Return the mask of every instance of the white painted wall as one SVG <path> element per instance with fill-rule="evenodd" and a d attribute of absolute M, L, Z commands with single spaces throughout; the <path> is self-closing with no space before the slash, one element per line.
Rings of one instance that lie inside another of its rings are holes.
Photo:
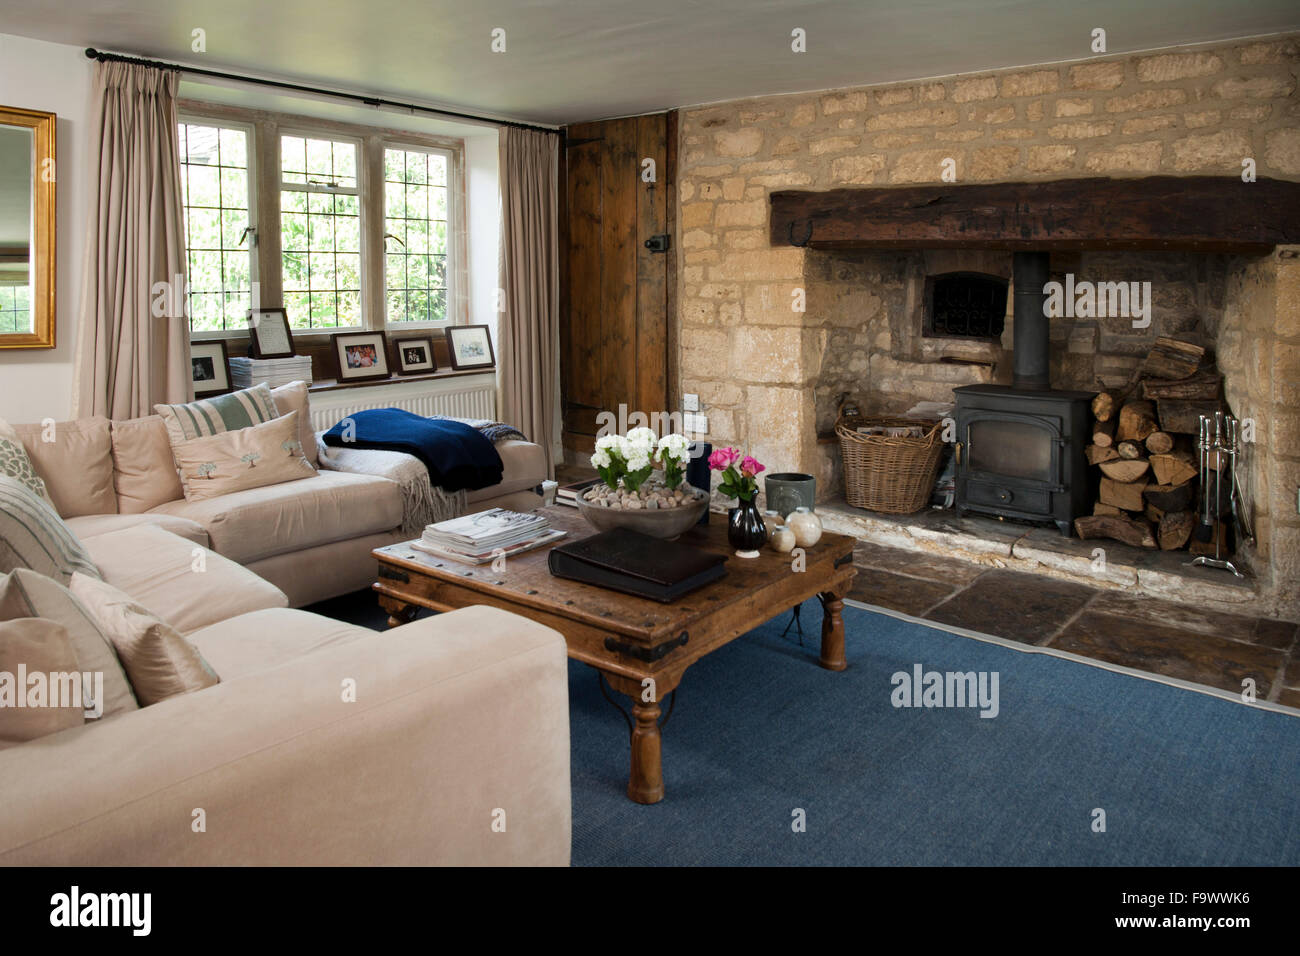
<path fill-rule="evenodd" d="M 71 415 L 72 354 L 81 307 L 81 276 L 87 218 L 84 183 L 87 128 L 91 113 L 90 100 L 92 65 L 81 48 L 0 34 L 0 104 L 57 113 L 57 190 L 56 349 L 0 349 L 0 417 L 11 422 L 35 422 L 47 417 L 65 421 Z"/>

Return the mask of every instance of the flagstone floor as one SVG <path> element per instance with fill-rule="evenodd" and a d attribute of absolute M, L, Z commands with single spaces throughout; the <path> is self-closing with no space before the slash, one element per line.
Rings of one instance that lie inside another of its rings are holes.
<path fill-rule="evenodd" d="M 1299 624 L 1198 609 L 1190 605 L 1087 586 L 1036 574 L 998 568 L 860 541 L 855 549 L 856 578 L 851 597 L 862 602 L 1036 646 L 1052 648 L 1239 693 L 1247 676 L 1255 681 L 1257 698 L 1300 708 L 1300 651 L 1297 647 Z"/>
<path fill-rule="evenodd" d="M 1058 649 L 1112 663 L 1241 693 L 1245 678 L 1254 679 L 1257 698 L 1300 708 L 1300 624 L 1228 613 L 1027 572 L 994 567 L 860 540 L 855 550 L 856 578 L 851 598 L 938 623 L 957 626 L 1027 644 Z M 560 467 L 560 483 L 586 478 L 590 469 Z"/>

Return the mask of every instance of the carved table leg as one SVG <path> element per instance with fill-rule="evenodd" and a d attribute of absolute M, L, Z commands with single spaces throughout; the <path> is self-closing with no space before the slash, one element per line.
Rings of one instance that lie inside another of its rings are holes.
<path fill-rule="evenodd" d="M 820 666 L 837 672 L 847 668 L 844 646 L 844 633 L 842 617 L 843 598 L 831 592 L 824 592 L 818 595 L 823 607 L 823 615 L 820 657 Z"/>
<path fill-rule="evenodd" d="M 409 623 L 415 619 L 420 609 L 418 605 L 409 604 L 400 600 L 382 595 L 379 599 L 380 607 L 389 612 L 388 627 L 393 628 Z"/>
<path fill-rule="evenodd" d="M 657 701 L 644 702 L 637 698 L 633 707 L 634 726 L 631 737 L 631 759 L 629 780 L 627 792 L 629 798 L 635 802 L 646 804 L 658 803 L 664 795 L 661 754 L 661 739 L 659 721 L 661 710 Z"/>

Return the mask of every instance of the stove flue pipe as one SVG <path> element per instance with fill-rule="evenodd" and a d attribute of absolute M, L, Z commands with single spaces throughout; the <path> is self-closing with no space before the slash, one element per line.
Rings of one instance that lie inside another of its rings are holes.
<path fill-rule="evenodd" d="M 1050 389 L 1050 322 L 1044 311 L 1047 295 L 1043 288 L 1049 280 L 1049 252 L 1018 252 L 1013 253 L 1014 325 L 1013 384 L 1015 388 L 1032 389 Z"/>

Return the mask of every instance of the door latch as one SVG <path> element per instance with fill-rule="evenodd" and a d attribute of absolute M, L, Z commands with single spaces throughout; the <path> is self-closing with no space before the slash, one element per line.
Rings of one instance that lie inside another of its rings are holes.
<path fill-rule="evenodd" d="M 663 253 L 668 251 L 670 246 L 670 235 L 666 234 L 657 234 L 645 240 L 644 245 L 646 249 L 653 253 Z"/>

